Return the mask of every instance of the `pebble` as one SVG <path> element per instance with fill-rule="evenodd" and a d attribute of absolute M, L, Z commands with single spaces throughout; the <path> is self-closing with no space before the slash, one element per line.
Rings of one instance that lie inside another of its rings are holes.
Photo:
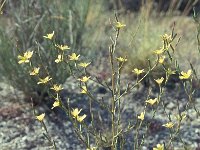
<path fill-rule="evenodd" d="M 41 150 L 49 149 L 50 145 L 43 135 L 44 130 L 42 129 L 41 124 L 34 119 L 32 111 L 31 112 L 32 108 L 26 106 L 21 108 L 23 112 L 18 116 L 14 118 L 8 119 L 1 117 L 1 111 L 0 114 L 0 141 L 1 149 L 4 150 L 26 149 Z M 81 150 L 85 149 L 76 138 L 76 137 L 72 129 L 71 123 L 65 119 L 61 124 L 56 121 L 55 117 L 59 117 L 54 114 L 47 111 L 49 115 L 45 121 L 47 128 L 53 139 L 55 139 L 58 149 L 66 150 L 71 149 L 77 150 Z M 191 149 L 196 149 L 199 143 L 197 142 L 200 137 L 200 117 L 196 117 L 196 113 L 193 108 L 189 108 L 187 113 L 188 117 L 181 125 L 180 135 L 183 141 L 187 143 Z M 123 111 L 122 120 L 124 127 L 128 124 L 127 120 L 136 117 L 144 108 L 146 96 L 144 91 L 140 92 L 141 91 L 134 90 L 132 95 L 126 96 L 122 100 Z M 161 130 L 155 131 L 156 132 L 144 137 L 145 143 L 141 150 L 146 150 L 153 147 L 169 138 L 169 130 L 161 127 Z M 7 90 L 11 87 L 3 83 L 0 83 L 0 111 L 2 106 L 9 106 L 13 103 L 12 90 Z M 173 92 L 163 97 L 163 101 L 168 102 L 166 109 L 166 111 L 170 113 L 174 113 L 177 109 L 176 102 L 174 98 L 173 99 L 173 94 L 178 94 Z M 158 109 L 156 115 L 154 119 L 158 121 L 161 125 L 167 122 L 168 120 L 162 109 Z M 75 98 L 71 101 L 75 104 L 78 100 L 80 106 L 84 107 L 85 99 L 80 95 L 75 94 Z M 127 150 L 131 150 L 134 133 L 135 132 L 131 132 L 128 136 L 127 144 L 125 146 Z M 183 146 L 177 137 L 174 142 L 174 150 L 179 149 Z M 197 98 L 196 101 L 197 108 L 200 108 L 200 98 Z M 77 85 L 66 85 L 66 89 L 69 86 L 73 89 L 75 89 Z M 151 119 L 151 114 L 147 113 L 145 119 Z M 140 134 L 145 133 L 145 128 L 140 128 Z M 42 107 L 38 109 L 41 112 L 46 110 Z M 17 91 L 18 95 L 23 94 L 19 91 Z M 6 96 L 6 101 L 2 101 L 1 99 L 5 99 Z M 104 97 L 109 97 L 109 94 Z M 148 106 L 149 110 L 152 109 Z M 22 98 L 24 96 L 19 96 Z M 143 88 L 140 90 L 144 90 Z"/>

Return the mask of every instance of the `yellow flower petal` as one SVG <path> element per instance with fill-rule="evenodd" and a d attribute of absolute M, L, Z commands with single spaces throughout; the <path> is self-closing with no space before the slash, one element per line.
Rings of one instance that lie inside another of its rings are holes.
<path fill-rule="evenodd" d="M 54 35 L 54 30 L 52 33 L 48 34 L 45 36 L 42 37 L 52 40 L 50 39 L 52 39 Z"/>
<path fill-rule="evenodd" d="M 33 51 L 28 51 L 24 53 L 24 57 L 28 59 L 30 59 L 32 57 L 33 53 Z"/>
<path fill-rule="evenodd" d="M 56 60 L 54 61 L 57 63 L 64 61 L 63 60 L 63 55 L 59 54 Z"/>
<path fill-rule="evenodd" d="M 70 48 L 70 47 L 66 45 L 60 45 L 56 44 L 54 45 L 62 51 L 67 50 L 71 49 Z"/>
<path fill-rule="evenodd" d="M 189 79 L 192 73 L 192 70 L 188 70 L 187 73 L 186 73 L 182 71 L 180 76 L 178 77 L 181 79 Z"/>
<path fill-rule="evenodd" d="M 39 73 L 40 68 L 38 67 L 36 68 L 35 66 L 32 71 L 30 73 L 31 76 L 38 75 Z"/>
<path fill-rule="evenodd" d="M 83 62 L 85 63 L 79 63 L 78 65 L 81 67 L 85 68 L 92 62 L 87 63 Z"/>
<path fill-rule="evenodd" d="M 82 89 L 81 93 L 84 94 L 88 93 L 87 92 L 87 87 L 85 86 L 80 87 L 82 88 Z"/>
<path fill-rule="evenodd" d="M 25 63 L 29 63 L 30 61 L 24 57 L 19 55 L 18 58 L 19 59 L 21 59 L 17 62 L 20 64 Z"/>
<path fill-rule="evenodd" d="M 125 27 L 126 25 L 120 22 L 116 22 L 116 26 L 115 24 L 116 28 L 120 29 Z"/>
<path fill-rule="evenodd" d="M 83 77 L 78 79 L 79 81 L 83 82 L 87 82 L 90 78 L 91 77 L 84 76 Z"/>
<path fill-rule="evenodd" d="M 160 56 L 159 60 L 157 61 L 161 64 L 163 64 L 164 61 L 166 57 L 164 56 Z"/>
<path fill-rule="evenodd" d="M 77 117 L 80 113 L 82 110 L 81 108 L 80 110 L 77 108 L 74 109 L 72 108 L 71 114 L 73 118 L 77 118 Z"/>
<path fill-rule="evenodd" d="M 59 107 L 60 106 L 60 102 L 61 101 L 57 100 L 53 103 L 53 107 L 50 109 L 54 109 L 55 107 Z"/>
<path fill-rule="evenodd" d="M 168 123 L 161 125 L 167 128 L 173 128 L 174 124 L 175 123 L 169 122 Z"/>
<path fill-rule="evenodd" d="M 121 57 L 117 57 L 119 58 L 115 58 L 120 62 L 126 62 L 127 60 L 128 59 Z"/>
<path fill-rule="evenodd" d="M 164 80 L 164 78 L 162 77 L 159 79 L 155 79 L 157 80 L 153 79 L 160 85 L 161 85 Z"/>
<path fill-rule="evenodd" d="M 165 42 L 170 43 L 172 40 L 172 36 L 167 34 L 166 34 L 162 35 L 162 37 L 163 41 L 167 41 Z"/>
<path fill-rule="evenodd" d="M 43 114 L 36 116 L 36 119 L 40 121 L 44 121 L 43 120 L 45 116 L 45 113 L 41 113 Z"/>
<path fill-rule="evenodd" d="M 139 119 L 143 121 L 144 120 L 145 112 L 143 112 L 138 116 L 138 120 Z"/>
<path fill-rule="evenodd" d="M 39 78 L 39 82 L 36 84 L 44 84 L 51 80 L 52 78 L 49 77 L 51 76 L 48 76 L 43 79 Z"/>
<path fill-rule="evenodd" d="M 62 88 L 63 90 L 62 85 L 54 84 L 53 87 L 50 88 L 56 92 L 58 92 L 62 90 Z"/>
<path fill-rule="evenodd" d="M 138 70 L 140 69 L 135 68 L 132 72 L 136 74 L 137 75 L 139 75 L 143 73 L 144 71 L 144 69 Z"/>
<path fill-rule="evenodd" d="M 22 55 L 18 55 L 18 59 L 19 59 L 18 63 L 20 64 L 25 63 L 29 63 L 30 61 L 31 56 L 32 58 L 33 52 L 34 51 L 28 51 L 24 53 L 22 57 Z"/>
<path fill-rule="evenodd" d="M 157 147 L 153 148 L 153 150 L 164 150 L 164 144 L 157 144 Z"/>
<path fill-rule="evenodd" d="M 158 102 L 158 99 L 156 98 L 154 99 L 150 99 L 146 100 L 146 103 L 150 103 L 148 104 L 153 105 L 157 102 Z"/>
<path fill-rule="evenodd" d="M 69 56 L 69 60 L 78 60 L 80 56 L 80 55 L 75 54 L 77 53 L 72 53 L 71 55 L 67 55 Z"/>
<path fill-rule="evenodd" d="M 83 114 L 85 115 L 79 116 L 77 116 L 77 121 L 81 123 L 86 117 L 88 115 Z"/>

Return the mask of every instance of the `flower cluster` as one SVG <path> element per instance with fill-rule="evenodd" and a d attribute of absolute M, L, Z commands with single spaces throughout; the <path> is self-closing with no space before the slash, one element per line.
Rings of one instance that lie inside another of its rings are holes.
<path fill-rule="evenodd" d="M 77 120 L 77 121 L 81 123 L 86 117 L 88 115 L 83 114 L 85 115 L 79 116 L 79 115 L 82 110 L 81 108 L 80 110 L 77 108 L 74 109 L 72 108 L 71 114 L 73 118 Z"/>
<path fill-rule="evenodd" d="M 62 102 L 60 98 L 59 93 L 63 88 L 61 84 L 53 84 L 53 81 L 51 82 L 49 81 L 53 80 L 48 72 L 46 77 L 40 77 L 40 73 L 41 67 L 34 67 L 30 62 L 31 69 L 28 73 L 32 76 L 36 76 L 38 80 L 37 84 L 39 85 L 41 84 L 45 85 L 49 85 L 52 87 L 48 88 L 54 91 L 56 95 L 55 100 L 51 109 L 53 109 L 56 107 L 63 107 Z M 70 61 L 76 63 L 79 59 L 80 55 L 79 55 L 75 53 L 70 54 L 66 59 L 65 56 L 65 51 L 69 50 L 71 48 L 67 45 L 64 45 L 54 44 L 55 49 L 58 49 L 58 54 L 56 60 L 55 58 L 55 63 L 57 64 L 63 62 L 65 59 L 67 63 L 68 62 Z M 33 55 L 33 51 L 27 51 L 22 55 L 18 55 L 18 63 L 21 64 L 29 63 Z M 74 108 L 76 109 L 72 109 L 71 113 L 72 117 L 78 121 L 79 123 L 83 122 L 86 117 L 86 115 L 79 115 L 82 109 Z M 54 31 L 42 37 L 49 40 L 53 42 L 51 43 L 55 43 L 51 40 L 53 40 L 55 33 Z M 83 83 L 86 84 L 86 83 L 90 78 L 90 76 L 85 75 L 78 79 L 78 80 Z M 91 62 L 81 62 L 77 65 L 85 69 L 89 66 Z M 41 122 L 43 122 L 45 115 L 45 113 L 41 113 L 43 114 L 36 116 L 36 119 Z M 86 94 L 87 94 L 88 90 L 87 91 L 87 86 L 84 85 L 80 87 L 82 89 L 81 93 Z"/>

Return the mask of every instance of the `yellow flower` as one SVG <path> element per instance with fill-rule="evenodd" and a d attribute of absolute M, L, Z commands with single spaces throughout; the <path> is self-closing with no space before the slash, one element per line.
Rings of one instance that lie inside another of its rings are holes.
<path fill-rule="evenodd" d="M 53 87 L 50 88 L 56 92 L 58 92 L 62 90 L 63 89 L 61 85 L 55 84 L 54 83 Z"/>
<path fill-rule="evenodd" d="M 91 77 L 84 76 L 83 77 L 78 79 L 79 81 L 83 82 L 87 82 L 90 78 Z"/>
<path fill-rule="evenodd" d="M 71 48 L 69 46 L 65 45 L 61 45 L 55 44 L 56 47 L 63 51 L 65 50 L 69 50 Z"/>
<path fill-rule="evenodd" d="M 166 57 L 164 56 L 160 56 L 159 60 L 157 61 L 161 64 L 163 64 L 164 61 Z"/>
<path fill-rule="evenodd" d="M 116 58 L 119 62 L 126 62 L 128 60 L 125 58 L 120 57 Z"/>
<path fill-rule="evenodd" d="M 52 33 L 48 34 L 45 36 L 42 37 L 52 40 L 50 39 L 52 39 L 54 35 L 54 30 Z"/>
<path fill-rule="evenodd" d="M 56 107 L 60 106 L 60 102 L 58 98 L 53 104 L 53 107 L 50 109 L 54 109 Z"/>
<path fill-rule="evenodd" d="M 18 59 L 21 59 L 17 62 L 20 64 L 25 63 L 29 63 L 30 62 L 28 58 L 27 60 L 25 57 L 18 55 Z"/>
<path fill-rule="evenodd" d="M 116 22 L 116 26 L 115 24 L 116 28 L 120 29 L 125 27 L 126 25 L 120 22 Z"/>
<path fill-rule="evenodd" d="M 33 53 L 33 51 L 28 51 L 24 53 L 24 57 L 28 59 L 30 59 L 32 57 Z"/>
<path fill-rule="evenodd" d="M 164 80 L 164 78 L 162 77 L 159 79 L 155 79 L 157 80 L 153 79 L 160 85 L 161 85 Z"/>
<path fill-rule="evenodd" d="M 54 61 L 57 63 L 61 62 L 62 60 L 63 62 L 63 55 L 59 54 L 56 60 Z"/>
<path fill-rule="evenodd" d="M 73 118 L 77 118 L 80 113 L 82 110 L 83 109 L 78 110 L 78 108 L 73 109 L 72 107 L 71 116 L 72 114 Z"/>
<path fill-rule="evenodd" d="M 192 74 L 192 70 L 188 70 L 187 73 L 186 73 L 182 71 L 180 76 L 178 77 L 181 79 L 186 79 L 190 78 L 191 74 Z"/>
<path fill-rule="evenodd" d="M 43 120 L 45 116 L 45 113 L 41 113 L 43 114 L 36 116 L 36 119 L 40 121 L 44 121 Z"/>
<path fill-rule="evenodd" d="M 78 60 L 80 56 L 80 55 L 75 54 L 77 53 L 72 53 L 71 55 L 67 55 L 69 56 L 69 60 Z"/>
<path fill-rule="evenodd" d="M 143 121 L 144 120 L 145 112 L 144 110 L 138 117 L 138 119 L 142 120 Z"/>
<path fill-rule="evenodd" d="M 43 79 L 39 78 L 39 82 L 36 84 L 44 84 L 51 80 L 52 78 L 49 77 L 51 76 L 48 76 Z"/>
<path fill-rule="evenodd" d="M 155 148 L 152 149 L 154 150 L 164 150 L 164 144 L 157 144 L 157 147 Z"/>
<path fill-rule="evenodd" d="M 172 39 L 171 35 L 166 34 L 162 35 L 162 37 L 163 41 L 167 41 L 169 44 L 172 40 Z"/>
<path fill-rule="evenodd" d="M 80 87 L 82 88 L 82 89 L 81 93 L 84 94 L 88 93 L 87 92 L 87 87 L 85 86 Z"/>
<path fill-rule="evenodd" d="M 162 54 L 164 51 L 164 49 L 160 49 L 158 50 L 154 50 L 154 53 L 158 55 Z"/>
<path fill-rule="evenodd" d="M 132 71 L 132 72 L 138 75 L 139 75 L 144 72 L 144 69 L 140 70 L 136 68 Z"/>
<path fill-rule="evenodd" d="M 158 99 L 156 98 L 154 99 L 150 99 L 146 100 L 146 103 L 150 103 L 148 104 L 153 105 L 157 102 L 158 102 Z"/>
<path fill-rule="evenodd" d="M 19 61 L 17 62 L 20 64 L 25 63 L 29 63 L 30 61 L 31 56 L 32 58 L 33 52 L 34 51 L 28 51 L 24 53 L 23 56 L 19 55 L 18 56 Z"/>
<path fill-rule="evenodd" d="M 35 66 L 32 71 L 31 70 L 30 75 L 35 76 L 33 75 L 38 75 L 40 68 L 38 67 L 36 68 Z"/>
<path fill-rule="evenodd" d="M 161 125 L 167 128 L 173 128 L 174 124 L 175 123 L 169 122 L 168 123 Z"/>
<path fill-rule="evenodd" d="M 79 115 L 82 110 L 83 109 L 78 110 L 78 108 L 73 109 L 73 107 L 71 113 L 71 114 L 73 118 L 77 119 L 77 121 L 81 123 L 86 117 L 86 115 L 85 114 L 81 116 L 79 116 Z"/>
<path fill-rule="evenodd" d="M 86 117 L 88 115 L 83 114 L 85 115 L 79 116 L 77 116 L 77 121 L 81 123 Z"/>
<path fill-rule="evenodd" d="M 81 67 L 85 68 L 92 62 L 87 63 L 83 62 L 85 63 L 79 63 L 78 65 Z"/>

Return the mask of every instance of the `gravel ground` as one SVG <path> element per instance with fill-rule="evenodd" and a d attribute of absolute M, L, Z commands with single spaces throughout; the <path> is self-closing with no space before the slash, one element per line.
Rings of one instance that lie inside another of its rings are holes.
<path fill-rule="evenodd" d="M 14 89 L 5 83 L 0 83 L 0 140 L 1 150 L 33 150 L 39 150 L 52 149 L 48 142 L 42 134 L 44 131 L 39 122 L 35 118 L 33 114 L 33 110 L 30 103 L 24 101 L 23 93 Z M 37 107 L 38 112 L 45 112 L 46 114 L 45 122 L 49 131 L 56 143 L 58 149 L 80 150 L 85 149 L 77 139 L 73 131 L 71 123 L 68 120 L 64 113 L 58 110 L 50 111 L 47 106 Z M 181 125 L 181 129 L 179 134 L 182 139 L 187 145 L 189 150 L 200 150 L 200 117 L 196 117 L 196 113 L 193 108 L 188 108 L 186 120 Z M 123 110 L 122 121 L 123 122 L 122 126 L 127 126 L 127 120 L 136 116 L 144 109 L 144 102 L 147 96 L 148 90 L 142 86 L 133 90 L 133 94 L 124 97 L 122 101 Z M 140 149 L 149 150 L 158 143 L 169 140 L 169 130 L 165 129 L 162 125 L 168 121 L 167 118 L 162 109 L 158 109 L 157 113 L 150 126 L 148 134 L 145 137 L 145 145 Z M 187 98 L 183 91 L 175 87 L 173 90 L 165 89 L 165 93 L 163 96 L 162 100 L 166 106 L 166 112 L 172 115 L 177 113 L 177 101 L 179 102 L 180 110 L 183 110 L 187 102 Z M 79 94 L 76 85 L 72 84 L 74 82 L 66 82 L 64 91 L 62 95 L 64 99 L 70 97 L 71 106 L 76 107 L 83 108 L 83 112 L 87 114 L 89 110 L 86 105 L 87 98 Z M 90 83 L 88 87 L 92 88 L 96 93 L 98 99 L 104 96 L 104 100 L 110 97 L 108 93 L 104 88 L 95 88 L 96 84 Z M 127 134 L 128 139 L 126 142 L 126 150 L 132 150 L 133 145 L 132 144 L 134 134 Z M 182 144 L 178 138 L 175 138 L 171 149 L 179 150 L 184 149 Z M 99 110 L 99 114 L 103 115 L 103 120 L 109 124 L 109 120 L 107 118 L 108 114 L 101 110 L 99 107 L 94 104 L 94 111 Z M 195 99 L 195 104 L 198 110 L 200 108 L 200 99 L 198 94 Z M 148 108 L 148 113 L 145 114 L 145 120 L 149 121 L 152 115 L 150 108 Z M 109 131 L 109 125 L 103 124 L 99 124 L 99 128 L 103 128 L 105 132 Z M 158 93 L 157 89 L 151 91 L 150 97 L 156 97 Z M 145 133 L 145 128 L 141 128 L 140 134 Z M 85 122 L 89 122 L 90 119 L 89 114 Z M 74 91 L 74 93 L 69 94 L 69 91 Z M 71 78 L 69 81 L 73 81 Z"/>

